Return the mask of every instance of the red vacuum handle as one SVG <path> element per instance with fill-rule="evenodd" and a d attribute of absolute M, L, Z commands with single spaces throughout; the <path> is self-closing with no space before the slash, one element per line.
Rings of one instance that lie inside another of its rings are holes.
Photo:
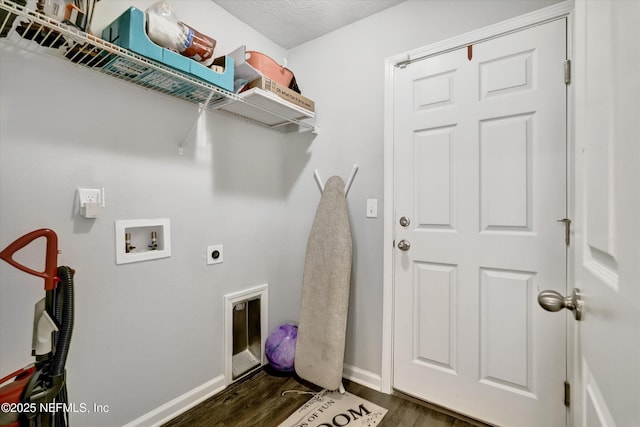
<path fill-rule="evenodd" d="M 17 268 L 29 274 L 43 278 L 45 282 L 44 291 L 49 291 L 55 289 L 60 279 L 57 275 L 57 268 L 58 240 L 56 233 L 52 230 L 48 229 L 39 229 L 22 236 L 5 248 L 0 254 L 0 258 Z M 46 248 L 45 271 L 39 272 L 34 270 L 16 262 L 13 258 L 14 253 L 26 246 L 36 239 L 44 236 L 47 240 Z"/>

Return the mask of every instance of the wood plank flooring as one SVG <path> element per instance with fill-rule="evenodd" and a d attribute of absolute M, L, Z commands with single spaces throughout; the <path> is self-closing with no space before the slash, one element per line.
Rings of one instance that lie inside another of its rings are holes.
<path fill-rule="evenodd" d="M 293 375 L 284 375 L 272 371 L 266 367 L 231 385 L 221 392 L 163 425 L 165 427 L 276 427 L 313 396 L 293 393 L 281 395 L 284 390 L 321 391 L 318 387 L 308 383 Z M 454 414 L 414 399 L 380 393 L 358 384 L 344 380 L 346 390 L 389 410 L 379 426 L 384 427 L 487 427 L 485 424 Z"/>

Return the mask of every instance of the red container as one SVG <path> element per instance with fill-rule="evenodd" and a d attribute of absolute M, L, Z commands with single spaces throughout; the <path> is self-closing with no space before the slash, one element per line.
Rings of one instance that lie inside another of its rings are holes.
<path fill-rule="evenodd" d="M 282 66 L 268 56 L 256 51 L 246 51 L 246 62 L 259 71 L 265 76 L 274 81 L 288 88 L 293 78 L 293 73 L 283 66 Z"/>
<path fill-rule="evenodd" d="M 201 63 L 206 66 L 210 66 L 213 63 L 214 59 L 213 55 L 216 44 L 216 40 L 201 33 L 186 24 L 182 23 L 188 30 L 186 35 L 187 41 L 185 44 L 185 49 L 180 52 L 182 55 Z"/>

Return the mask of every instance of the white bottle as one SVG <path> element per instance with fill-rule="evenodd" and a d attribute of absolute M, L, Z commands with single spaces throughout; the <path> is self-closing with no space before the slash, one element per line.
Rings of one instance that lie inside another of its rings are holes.
<path fill-rule="evenodd" d="M 215 40 L 195 30 L 178 19 L 166 0 L 153 5 L 146 11 L 147 23 L 147 34 L 152 41 L 160 46 L 172 50 L 203 64 L 203 65 L 210 66 L 214 59 L 213 54 L 216 42 Z"/>

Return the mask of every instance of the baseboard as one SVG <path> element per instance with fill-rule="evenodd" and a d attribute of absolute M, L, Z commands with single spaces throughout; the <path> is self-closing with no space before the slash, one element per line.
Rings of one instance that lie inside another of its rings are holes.
<path fill-rule="evenodd" d="M 221 391 L 225 388 L 225 378 L 223 374 L 185 393 L 180 396 L 128 423 L 123 427 L 156 427 L 161 425 L 173 418 L 186 411 Z"/>
<path fill-rule="evenodd" d="M 343 377 L 348 380 L 355 382 L 359 384 L 377 391 L 381 391 L 382 380 L 380 375 L 354 366 L 343 364 Z"/>

